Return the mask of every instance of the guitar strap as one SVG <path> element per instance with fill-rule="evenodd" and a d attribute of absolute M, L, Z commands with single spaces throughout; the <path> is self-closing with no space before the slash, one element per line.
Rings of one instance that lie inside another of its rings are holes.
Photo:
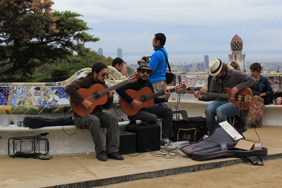
<path fill-rule="evenodd" d="M 168 61 L 168 59 L 165 53 L 161 48 L 163 48 L 163 46 L 161 46 L 156 50 L 154 51 L 158 51 L 158 50 L 162 51 L 165 57 L 168 67 L 170 73 L 171 73 L 171 69 L 170 65 Z"/>

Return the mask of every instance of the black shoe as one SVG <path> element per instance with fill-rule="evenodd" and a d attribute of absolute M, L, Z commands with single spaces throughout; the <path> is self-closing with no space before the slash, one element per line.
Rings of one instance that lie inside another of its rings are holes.
<path fill-rule="evenodd" d="M 0 139 L 2 139 L 2 135 L 0 133 Z"/>
<path fill-rule="evenodd" d="M 101 161 L 107 161 L 107 156 L 105 152 L 104 151 L 100 152 L 100 153 L 96 155 L 96 158 Z"/>
<path fill-rule="evenodd" d="M 109 154 L 108 153 L 108 158 L 109 158 L 117 160 L 124 160 L 124 156 L 123 158 L 118 152 L 114 152 Z"/>

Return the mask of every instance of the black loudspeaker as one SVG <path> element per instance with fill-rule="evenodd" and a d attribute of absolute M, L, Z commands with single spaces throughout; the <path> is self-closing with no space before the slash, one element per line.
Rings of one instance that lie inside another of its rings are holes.
<path fill-rule="evenodd" d="M 136 151 L 136 134 L 132 132 L 120 132 L 120 141 L 119 152 L 122 156 L 122 154 L 126 154 L 135 153 Z"/>
<path fill-rule="evenodd" d="M 135 124 L 134 128 L 130 130 L 131 129 L 126 129 L 129 131 L 136 133 L 136 151 L 139 152 L 144 152 L 160 150 L 160 126 L 156 124 L 141 124 L 137 125 Z M 128 125 L 129 127 L 131 126 L 129 125 Z"/>

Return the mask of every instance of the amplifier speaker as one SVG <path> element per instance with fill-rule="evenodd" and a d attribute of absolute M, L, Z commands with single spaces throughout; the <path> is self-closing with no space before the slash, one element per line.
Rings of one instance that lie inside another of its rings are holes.
<path fill-rule="evenodd" d="M 144 152 L 160 150 L 160 126 L 156 124 L 144 125 L 146 124 L 139 124 L 135 129 L 131 130 L 132 132 L 136 133 L 136 151 L 139 152 Z"/>
<path fill-rule="evenodd" d="M 119 152 L 122 156 L 122 154 L 126 154 L 135 153 L 136 151 L 136 134 L 132 132 L 120 132 L 120 141 Z"/>

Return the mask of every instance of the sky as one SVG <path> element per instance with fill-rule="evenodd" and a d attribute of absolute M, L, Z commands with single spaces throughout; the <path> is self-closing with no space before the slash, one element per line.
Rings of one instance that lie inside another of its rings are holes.
<path fill-rule="evenodd" d="M 154 51 L 152 45 L 152 40 L 155 33 L 164 33 L 167 37 L 165 46 L 169 56 L 169 62 L 174 64 L 200 62 L 204 62 L 204 55 L 209 55 L 209 59 L 216 58 L 221 58 L 224 62 L 228 63 L 228 54 L 232 53 L 230 45 L 231 40 L 235 34 L 239 35 L 243 41 L 243 48 L 242 53 L 246 55 L 246 63 L 261 62 L 282 62 L 282 1 L 276 0 L 164 0 L 67 0 L 53 0 L 54 4 L 51 9 L 59 11 L 70 11 L 78 13 L 83 16 L 78 18 L 84 20 L 91 29 L 86 32 L 100 38 L 99 42 L 86 43 L 86 47 L 90 48 L 95 51 L 102 47 L 104 56 L 115 58 L 117 55 L 117 49 L 121 48 L 123 52 L 123 60 L 129 64 L 135 64 L 143 56 L 150 56 Z"/>

